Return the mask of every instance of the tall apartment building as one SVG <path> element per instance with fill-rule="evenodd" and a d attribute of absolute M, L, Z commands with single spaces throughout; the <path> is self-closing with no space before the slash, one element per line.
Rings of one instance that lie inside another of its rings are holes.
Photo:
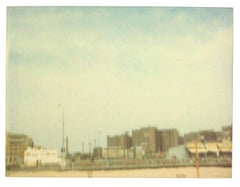
<path fill-rule="evenodd" d="M 217 133 L 213 130 L 202 130 L 201 132 L 200 130 L 201 141 L 208 142 L 213 142 L 217 141 Z"/>
<path fill-rule="evenodd" d="M 122 135 L 108 136 L 107 137 L 107 147 L 118 147 L 122 149 L 127 149 L 131 147 L 132 145 L 132 138 L 127 134 L 120 134 Z"/>
<path fill-rule="evenodd" d="M 177 129 L 162 129 L 164 130 L 159 130 L 160 146 L 160 151 L 163 152 L 167 152 L 170 147 L 173 147 L 178 145 L 179 143 L 179 133 Z"/>
<path fill-rule="evenodd" d="M 147 127 L 145 128 L 138 129 L 136 130 L 132 130 L 132 142 L 133 146 L 142 146 L 145 151 L 145 152 L 149 153 L 150 152 L 155 152 L 159 151 L 160 147 L 160 145 L 158 129 L 154 127 Z"/>
<path fill-rule="evenodd" d="M 29 137 L 27 135 L 21 134 L 17 134 L 7 133 L 6 136 L 6 166 L 16 166 L 22 164 L 23 164 L 24 158 L 24 151 L 29 147 L 33 147 L 33 140 Z"/>
<path fill-rule="evenodd" d="M 184 143 L 193 142 L 202 140 L 201 139 L 201 137 L 199 132 L 192 132 L 184 134 Z"/>
<path fill-rule="evenodd" d="M 232 124 L 229 126 L 223 126 L 222 129 L 223 135 L 223 139 L 227 139 L 232 141 Z"/>
<path fill-rule="evenodd" d="M 202 141 L 207 142 L 212 142 L 217 141 L 217 132 L 216 132 L 213 130 L 202 130 L 198 132 L 192 132 L 185 134 L 184 135 L 184 143 L 193 142 L 198 141 L 198 142 Z"/>
<path fill-rule="evenodd" d="M 178 142 L 179 146 L 180 145 L 184 144 L 184 137 L 181 135 L 179 135 Z"/>

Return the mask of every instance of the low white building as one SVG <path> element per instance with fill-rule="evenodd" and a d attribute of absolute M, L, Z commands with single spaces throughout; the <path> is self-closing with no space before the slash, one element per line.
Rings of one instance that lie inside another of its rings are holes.
<path fill-rule="evenodd" d="M 24 156 L 24 165 L 28 167 L 48 166 L 51 165 L 60 165 L 62 160 L 60 159 L 62 158 L 58 157 L 58 152 L 55 150 L 51 150 L 41 147 L 34 147 L 32 148 L 28 147 L 26 151 L 25 149 Z"/>
<path fill-rule="evenodd" d="M 173 159 L 178 161 L 183 162 L 189 157 L 189 155 L 187 151 L 186 147 L 183 143 L 182 145 L 180 145 L 173 147 L 169 148 L 167 157 L 169 160 L 173 160 Z"/>
<path fill-rule="evenodd" d="M 112 146 L 107 148 L 102 149 L 102 154 L 103 158 L 116 159 L 123 159 L 127 157 L 127 150 L 120 148 L 116 146 Z"/>
<path fill-rule="evenodd" d="M 145 151 L 143 147 L 144 146 L 134 146 L 129 149 L 128 150 L 128 158 L 131 159 L 136 159 L 140 160 L 144 159 L 145 155 Z"/>

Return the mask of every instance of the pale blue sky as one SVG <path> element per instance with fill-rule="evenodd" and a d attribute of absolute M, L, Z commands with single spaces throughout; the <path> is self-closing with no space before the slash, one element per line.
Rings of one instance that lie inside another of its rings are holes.
<path fill-rule="evenodd" d="M 101 129 L 101 144 L 105 146 L 107 134 L 112 135 L 119 134 L 128 130 L 131 135 L 131 130 L 150 125 L 160 128 L 177 128 L 181 134 L 202 129 L 211 129 L 220 130 L 223 125 L 230 125 L 232 121 L 232 40 L 233 23 L 232 8 L 126 8 L 114 7 L 110 8 L 98 7 L 50 7 L 9 7 L 7 15 L 7 129 L 12 132 L 24 133 L 33 137 L 35 143 L 59 150 L 61 143 L 61 112 L 57 105 L 61 102 L 65 111 L 66 133 L 69 137 L 70 151 L 81 150 L 81 144 L 85 141 L 85 151 L 87 151 L 87 143 L 97 137 L 96 130 Z"/>

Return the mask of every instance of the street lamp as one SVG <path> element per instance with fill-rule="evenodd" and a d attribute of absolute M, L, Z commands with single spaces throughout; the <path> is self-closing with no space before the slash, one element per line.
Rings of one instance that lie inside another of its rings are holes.
<path fill-rule="evenodd" d="M 63 108 L 61 104 L 58 104 L 58 107 L 60 107 L 62 112 L 62 146 L 61 150 L 62 164 L 62 169 L 64 169 L 65 165 L 65 156 L 64 158 L 65 149 L 64 142 L 65 144 L 64 133 L 64 112 Z"/>
<path fill-rule="evenodd" d="M 103 132 L 99 129 L 97 130 L 96 131 L 98 138 L 98 143 L 97 154 L 97 158 L 99 161 L 100 155 L 100 133 Z"/>
<path fill-rule="evenodd" d="M 89 139 L 89 159 L 90 161 L 92 156 L 91 155 L 91 143 Z"/>

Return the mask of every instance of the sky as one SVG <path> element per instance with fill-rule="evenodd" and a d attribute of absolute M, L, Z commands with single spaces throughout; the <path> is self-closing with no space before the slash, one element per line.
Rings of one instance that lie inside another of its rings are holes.
<path fill-rule="evenodd" d="M 142 127 L 154 126 L 160 129 L 177 128 L 181 134 L 199 130 L 212 129 L 219 131 L 223 126 L 232 124 L 232 94 L 233 12 L 231 8 L 198 8 L 120 7 L 8 7 L 7 12 L 7 102 L 6 111 L 7 115 L 6 126 L 7 131 L 15 133 L 23 133 L 32 137 L 35 144 L 59 150 L 62 143 L 62 113 L 59 103 L 64 111 L 65 127 L 65 134 L 69 139 L 69 152 L 82 151 L 82 141 L 85 145 L 85 152 L 88 152 L 88 143 L 94 144 L 99 134 L 101 146 L 106 146 L 107 135 L 121 134 L 128 131 L 131 136 L 132 129 L 138 129 Z"/>

